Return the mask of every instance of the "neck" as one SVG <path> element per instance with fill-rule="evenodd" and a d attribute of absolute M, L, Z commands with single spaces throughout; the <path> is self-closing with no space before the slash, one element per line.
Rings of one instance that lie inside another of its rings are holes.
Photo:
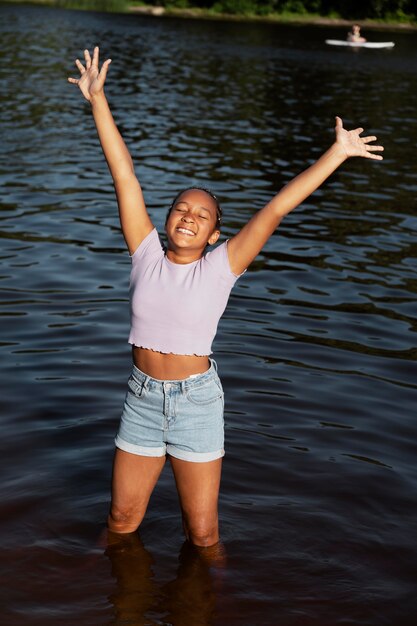
<path fill-rule="evenodd" d="M 170 248 L 168 248 L 166 254 L 167 258 L 172 262 L 178 264 L 186 264 L 191 263 L 200 259 L 203 255 L 204 250 L 199 250 L 179 249 L 173 250 Z"/>

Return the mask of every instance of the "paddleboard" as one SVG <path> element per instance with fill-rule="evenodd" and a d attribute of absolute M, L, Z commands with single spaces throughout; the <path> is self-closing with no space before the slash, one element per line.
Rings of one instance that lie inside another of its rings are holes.
<path fill-rule="evenodd" d="M 353 42 L 345 40 L 335 40 L 329 39 L 324 41 L 326 44 L 336 46 L 359 47 L 375 49 L 386 48 L 393 48 L 395 44 L 394 42 Z"/>

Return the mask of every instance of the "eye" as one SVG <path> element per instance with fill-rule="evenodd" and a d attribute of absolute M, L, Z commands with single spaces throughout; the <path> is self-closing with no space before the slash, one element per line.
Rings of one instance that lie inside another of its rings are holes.
<path fill-rule="evenodd" d="M 199 215 L 200 218 L 207 221 L 208 219 L 208 218 L 204 213 L 203 215 Z"/>

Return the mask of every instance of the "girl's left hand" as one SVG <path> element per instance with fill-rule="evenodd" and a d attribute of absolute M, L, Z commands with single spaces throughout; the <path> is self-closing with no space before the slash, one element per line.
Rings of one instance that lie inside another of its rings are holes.
<path fill-rule="evenodd" d="M 365 130 L 362 128 L 358 128 L 351 131 L 348 131 L 343 128 L 343 124 L 340 117 L 336 117 L 336 125 L 335 129 L 336 135 L 336 143 L 342 147 L 347 157 L 351 157 L 355 156 L 369 158 L 377 160 L 383 160 L 383 156 L 372 153 L 376 152 L 380 152 L 384 150 L 383 146 L 373 145 L 369 145 L 370 142 L 376 141 L 376 136 L 360 137 L 360 135 Z"/>

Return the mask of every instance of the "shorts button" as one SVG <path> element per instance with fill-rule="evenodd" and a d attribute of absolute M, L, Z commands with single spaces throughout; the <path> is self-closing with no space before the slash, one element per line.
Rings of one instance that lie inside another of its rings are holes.
<path fill-rule="evenodd" d="M 171 389 L 171 385 L 169 384 L 170 383 L 166 384 L 166 389 L 169 390 Z"/>

